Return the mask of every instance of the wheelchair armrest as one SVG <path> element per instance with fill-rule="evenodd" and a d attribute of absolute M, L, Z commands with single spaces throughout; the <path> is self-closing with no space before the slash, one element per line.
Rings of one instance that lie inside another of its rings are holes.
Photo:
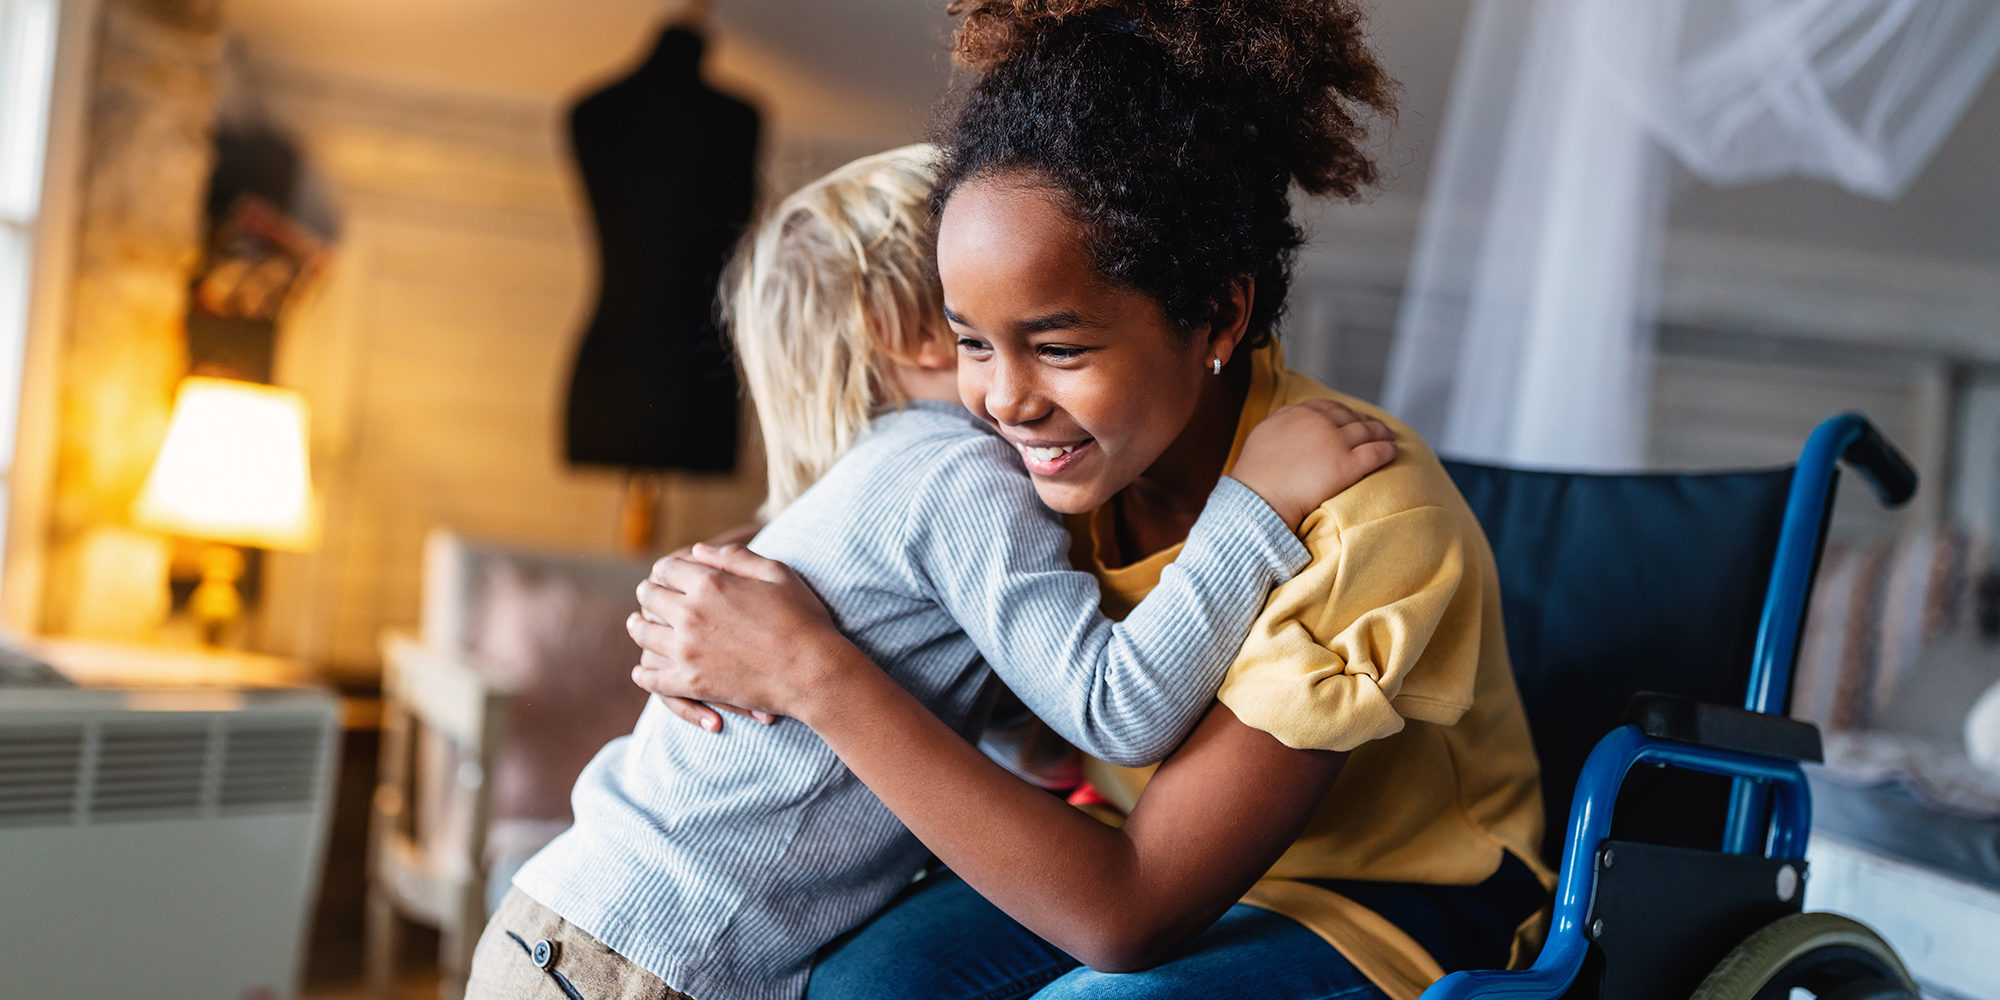
<path fill-rule="evenodd" d="M 1628 704 L 1624 722 L 1637 726 L 1645 735 L 1655 738 L 1796 761 L 1822 762 L 1823 756 L 1820 735 L 1817 726 L 1785 717 L 1698 702 L 1691 699 L 1650 692 L 1636 693 Z"/>

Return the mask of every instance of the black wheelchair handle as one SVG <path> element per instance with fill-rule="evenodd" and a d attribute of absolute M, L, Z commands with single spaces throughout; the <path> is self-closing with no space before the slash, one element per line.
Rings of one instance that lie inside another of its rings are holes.
<path fill-rule="evenodd" d="M 1889 507 L 1898 507 L 1910 500 L 1918 488 L 1918 474 L 1912 465 L 1869 420 L 1858 414 L 1853 414 L 1859 421 L 1856 435 L 1843 450 L 1841 457 L 1868 481 L 1884 504 Z"/>

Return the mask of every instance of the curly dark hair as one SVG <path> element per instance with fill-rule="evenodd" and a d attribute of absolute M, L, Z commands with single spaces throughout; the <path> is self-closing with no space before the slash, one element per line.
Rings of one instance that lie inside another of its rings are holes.
<path fill-rule="evenodd" d="M 1290 184 L 1310 194 L 1354 198 L 1377 179 L 1376 165 L 1362 147 L 1371 118 L 1394 114 L 1394 85 L 1362 41 L 1362 14 L 1349 0 L 951 0 L 947 11 L 963 18 L 954 38 L 955 58 L 977 75 L 957 96 L 939 131 L 946 158 L 931 204 L 939 214 L 959 184 L 993 171 L 1020 171 L 1062 195 L 1103 277 L 1156 298 L 1174 324 L 1190 334 L 1209 321 L 1239 275 L 1253 276 L 1256 296 L 1249 319 L 1250 345 L 1264 342 L 1281 314 L 1302 232 L 1290 215 Z"/>

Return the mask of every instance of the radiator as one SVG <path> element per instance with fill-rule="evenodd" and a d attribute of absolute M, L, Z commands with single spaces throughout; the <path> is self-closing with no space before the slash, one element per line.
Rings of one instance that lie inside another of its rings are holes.
<path fill-rule="evenodd" d="M 85 1000 L 127 996 L 163 1000 L 276 1000 L 298 994 L 311 904 L 325 850 L 338 730 L 337 702 L 330 694 L 307 690 L 234 692 L 0 689 L 0 985 L 6 996 Z"/>

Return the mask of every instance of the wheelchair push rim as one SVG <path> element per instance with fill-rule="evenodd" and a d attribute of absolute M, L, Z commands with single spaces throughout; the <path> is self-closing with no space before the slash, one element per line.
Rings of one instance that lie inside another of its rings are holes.
<path fill-rule="evenodd" d="M 1920 992 L 1887 942 L 1865 925 L 1836 913 L 1810 912 L 1791 915 L 1767 924 L 1724 957 L 1693 994 L 1693 1000 L 1788 1000 L 1794 988 L 1807 990 L 1820 1000 L 1918 1000 Z"/>

